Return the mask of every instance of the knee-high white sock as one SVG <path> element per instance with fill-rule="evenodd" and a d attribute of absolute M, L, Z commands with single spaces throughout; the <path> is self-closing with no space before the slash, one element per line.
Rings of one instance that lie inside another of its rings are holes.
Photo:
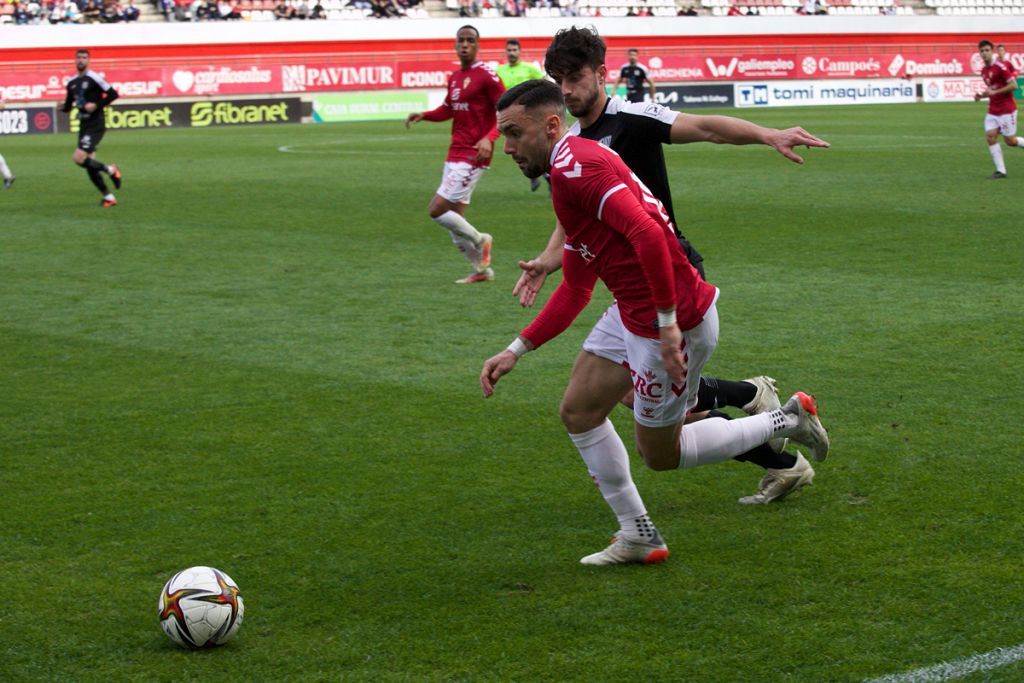
<path fill-rule="evenodd" d="M 479 247 L 482 243 L 482 238 L 479 231 L 463 217 L 454 211 L 448 211 L 433 219 L 433 220 L 454 234 L 459 236 L 469 241 L 475 246 Z"/>
<path fill-rule="evenodd" d="M 0 154 L 0 174 L 4 179 L 8 179 L 13 176 L 3 156 Z"/>
<path fill-rule="evenodd" d="M 989 146 L 990 153 L 993 159 L 997 171 L 1004 174 L 1006 173 L 1006 169 L 1000 145 L 997 143 Z"/>
<path fill-rule="evenodd" d="M 746 452 L 768 440 L 774 431 L 772 413 L 764 413 L 753 416 L 732 420 L 720 418 L 708 418 L 684 425 L 681 432 L 680 442 L 681 446 L 680 468 L 686 469 L 719 462 L 729 459 Z"/>
<path fill-rule="evenodd" d="M 1024 147 L 1024 136 L 1017 137 L 1015 146 L 1020 147 Z"/>
<path fill-rule="evenodd" d="M 628 454 L 624 445 L 611 422 L 607 419 L 599 426 L 586 432 L 569 435 L 579 451 L 603 497 L 618 519 L 622 533 L 629 537 L 645 539 L 654 536 L 655 529 L 648 516 L 643 502 L 631 477 Z"/>
<path fill-rule="evenodd" d="M 451 239 L 460 252 L 462 252 L 469 262 L 475 266 L 479 262 L 481 255 L 480 250 L 469 240 L 453 232 L 450 232 Z"/>

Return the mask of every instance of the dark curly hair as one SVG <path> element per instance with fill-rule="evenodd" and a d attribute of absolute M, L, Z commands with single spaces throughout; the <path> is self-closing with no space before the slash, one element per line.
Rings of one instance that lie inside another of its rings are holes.
<path fill-rule="evenodd" d="M 546 51 L 544 64 L 545 72 L 557 81 L 588 66 L 595 70 L 605 63 L 606 45 L 594 28 L 574 26 L 570 28 L 558 30 Z"/>

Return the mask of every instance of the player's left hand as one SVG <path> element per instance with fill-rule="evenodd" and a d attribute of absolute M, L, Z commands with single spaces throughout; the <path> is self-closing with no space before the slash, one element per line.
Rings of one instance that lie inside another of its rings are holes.
<path fill-rule="evenodd" d="M 93 102 L 86 102 L 83 108 L 85 112 L 90 113 L 95 112 L 97 108 L 97 104 Z"/>
<path fill-rule="evenodd" d="M 661 343 L 660 350 L 664 367 L 672 381 L 678 385 L 682 385 L 685 381 L 687 370 L 686 364 L 681 349 L 683 341 L 683 335 L 677 324 L 659 328 Z"/>
<path fill-rule="evenodd" d="M 799 146 L 828 148 L 831 144 L 809 133 L 800 127 L 789 128 L 789 129 L 772 131 L 768 136 L 765 142 L 781 154 L 795 163 L 802 164 L 804 159 L 793 151 L 795 147 Z"/>
<path fill-rule="evenodd" d="M 491 160 L 493 153 L 493 143 L 490 139 L 485 137 L 478 141 L 474 146 L 477 153 L 476 158 L 477 161 L 485 162 Z"/>
<path fill-rule="evenodd" d="M 489 398 L 494 392 L 494 388 L 499 379 L 513 370 L 519 358 L 512 351 L 505 350 L 485 361 L 480 377 L 480 382 L 485 398 Z"/>

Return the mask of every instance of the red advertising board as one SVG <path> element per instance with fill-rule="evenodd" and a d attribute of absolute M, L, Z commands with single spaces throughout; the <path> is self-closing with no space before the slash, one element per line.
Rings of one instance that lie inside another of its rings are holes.
<path fill-rule="evenodd" d="M 258 64 L 246 65 L 217 63 L 217 56 L 205 57 L 207 61 L 152 68 L 96 68 L 126 98 L 263 94 L 444 87 L 448 76 L 459 66 L 448 54 L 439 53 L 422 60 L 358 54 L 304 58 L 286 55 L 261 58 Z M 808 46 L 774 54 L 731 54 L 724 49 L 696 54 L 660 54 L 657 48 L 646 49 L 642 57 L 656 83 L 710 82 L 778 79 L 974 77 L 981 69 L 980 57 L 968 46 L 957 52 L 950 47 L 902 52 L 898 46 L 881 46 L 872 51 L 850 52 L 847 47 Z M 0 71 L 0 101 L 23 102 L 63 99 L 65 82 L 74 74 L 70 71 L 41 69 Z M 618 79 L 620 64 L 608 70 L 611 83 Z M 1010 59 L 1016 64 L 1024 64 L 1024 54 L 1013 53 Z"/>

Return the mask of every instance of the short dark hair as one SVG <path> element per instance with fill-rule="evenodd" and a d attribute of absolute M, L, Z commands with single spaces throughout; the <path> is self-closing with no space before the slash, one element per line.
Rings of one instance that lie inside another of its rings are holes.
<path fill-rule="evenodd" d="M 513 45 L 520 46 L 520 42 L 519 40 L 514 38 L 511 38 L 506 41 L 506 47 L 510 45 Z"/>
<path fill-rule="evenodd" d="M 464 29 L 469 29 L 473 30 L 476 34 L 478 40 L 480 36 L 479 30 L 475 26 L 469 25 L 464 25 L 458 28 L 456 32 L 456 37 Z"/>
<path fill-rule="evenodd" d="M 90 55 L 90 51 L 88 49 L 82 48 L 77 50 L 76 51 L 75 55 L 81 54 Z"/>
<path fill-rule="evenodd" d="M 639 50 L 636 48 L 631 48 L 626 51 L 629 53 L 639 53 Z"/>
<path fill-rule="evenodd" d="M 560 116 L 564 113 L 565 103 L 560 87 L 545 79 L 533 79 L 522 82 L 504 93 L 497 102 L 496 109 L 501 111 L 517 104 L 521 105 L 528 110 L 546 106 L 559 109 Z"/>
<path fill-rule="evenodd" d="M 981 40 L 978 44 L 979 49 L 983 47 L 988 46 L 989 48 L 993 48 L 994 47 L 991 41 L 987 40 Z"/>
<path fill-rule="evenodd" d="M 545 71 L 554 78 L 558 79 L 579 71 L 587 65 L 595 70 L 605 63 L 606 45 L 594 28 L 579 28 L 574 26 L 568 29 L 558 30 L 546 51 L 544 65 Z"/>

